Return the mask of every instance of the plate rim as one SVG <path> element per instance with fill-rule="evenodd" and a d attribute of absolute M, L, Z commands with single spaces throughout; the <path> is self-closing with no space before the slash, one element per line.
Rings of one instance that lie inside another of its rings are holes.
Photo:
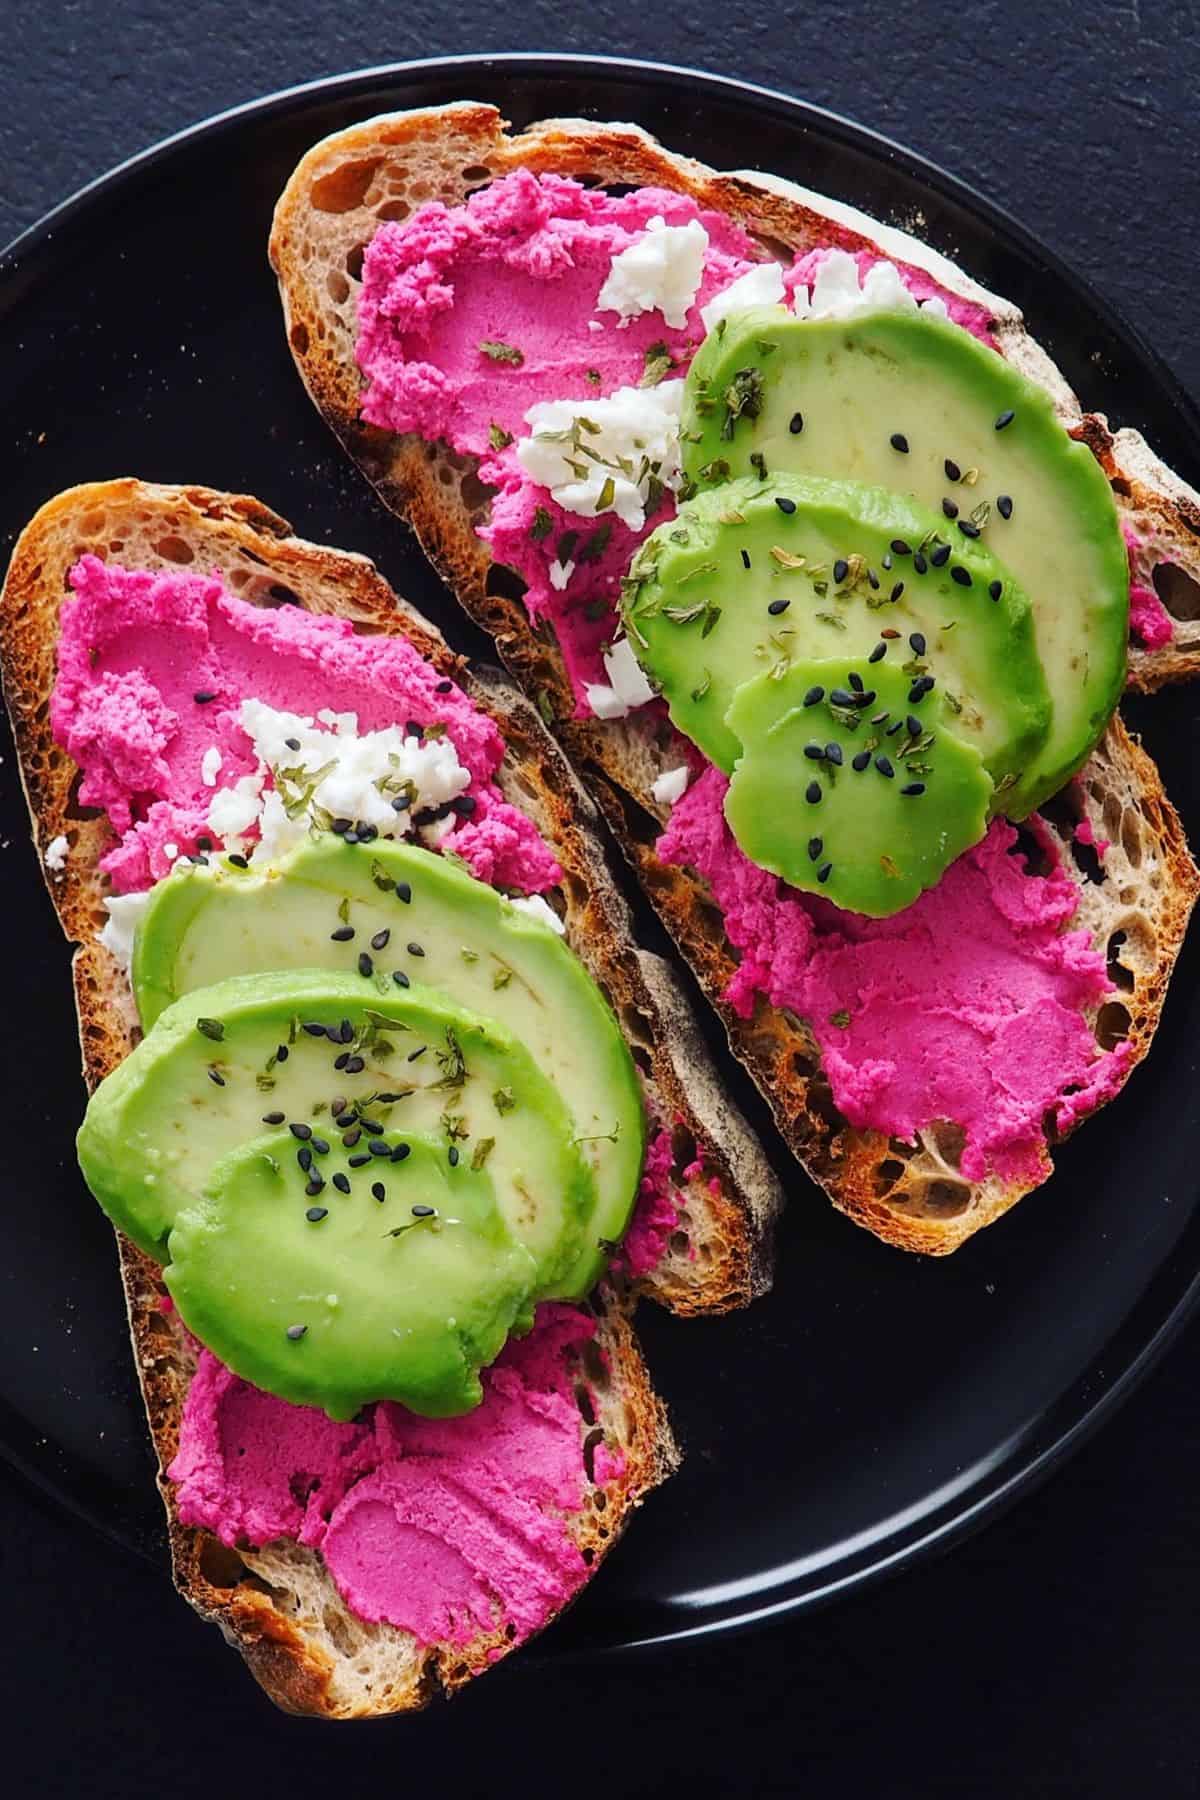
<path fill-rule="evenodd" d="M 579 83 L 631 75 L 649 85 L 687 83 L 718 92 L 733 103 L 765 102 L 793 121 L 896 168 L 968 212 L 1028 261 L 1034 261 L 1135 356 L 1178 416 L 1193 456 L 1200 462 L 1200 406 L 1160 353 L 1103 293 L 1004 207 L 932 159 L 833 109 L 761 84 L 677 63 L 584 53 L 513 52 L 428 57 L 371 65 L 290 85 L 205 116 L 141 149 L 84 183 L 0 248 L 0 281 L 9 282 L 82 214 L 109 203 L 172 156 L 218 139 L 253 119 L 272 121 L 317 99 L 348 101 L 374 87 L 475 71 L 573 77 Z M 990 1460 L 944 1510 L 874 1539 L 860 1562 L 843 1556 L 828 1580 L 805 1586 L 803 1573 L 772 1585 L 765 1603 L 709 1603 L 696 1623 L 686 1621 L 628 1639 L 586 1644 L 534 1641 L 521 1660 L 528 1665 L 550 1658 L 573 1661 L 652 1654 L 675 1644 L 748 1631 L 831 1603 L 941 1554 L 997 1518 L 1061 1467 L 1138 1388 L 1200 1307 L 1200 1258 L 1184 1254 L 1198 1223 L 1194 1209 L 1190 1222 L 1106 1343 L 1054 1402 Z M 18 1482 L 137 1562 L 160 1561 L 155 1547 L 133 1545 L 0 1441 L 0 1458 Z M 1099 1371 L 1115 1357 L 1121 1372 L 1111 1379 Z M 1175 1294 L 1165 1305 L 1156 1297 L 1165 1283 Z"/>

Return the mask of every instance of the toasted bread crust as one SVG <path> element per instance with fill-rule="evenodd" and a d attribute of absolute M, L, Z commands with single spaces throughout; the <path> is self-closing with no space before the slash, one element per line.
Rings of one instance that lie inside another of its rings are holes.
<path fill-rule="evenodd" d="M 113 554 L 114 543 L 135 567 L 165 567 L 194 561 L 225 574 L 246 599 L 269 605 L 293 597 L 314 611 L 347 616 L 369 630 L 400 632 L 498 721 L 509 746 L 500 782 L 549 835 L 562 866 L 567 932 L 610 997 L 663 1117 L 678 1120 L 684 1148 L 702 1144 L 703 1175 L 689 1182 L 682 1228 L 700 1254 L 685 1246 L 642 1288 L 683 1314 L 744 1304 L 767 1280 L 767 1228 L 779 1201 L 774 1178 L 740 1117 L 724 1103 L 669 972 L 632 942 L 627 911 L 605 864 L 592 811 L 534 711 L 497 674 L 472 674 L 429 624 L 397 598 L 367 560 L 296 540 L 284 520 L 256 501 L 200 488 L 161 488 L 128 479 L 74 489 L 49 502 L 20 537 L 0 602 L 0 664 L 38 851 L 63 834 L 70 846 L 65 868 L 47 880 L 66 937 L 74 946 L 73 969 L 85 1078 L 92 1088 L 129 1053 L 139 1029 L 127 982 L 95 935 L 105 916 L 98 860 L 112 841 L 107 823 L 78 805 L 78 770 L 52 739 L 48 715 L 58 624 L 69 569 L 81 553 Z M 288 1543 L 231 1552 L 179 1521 L 165 1471 L 177 1449 L 181 1410 L 194 1364 L 194 1347 L 169 1310 L 157 1267 L 125 1240 L 119 1240 L 131 1336 L 159 1464 L 175 1577 L 181 1592 L 237 1646 L 268 1693 L 289 1711 L 354 1718 L 410 1708 L 458 1687 L 512 1649 L 499 1629 L 465 1646 L 421 1646 L 390 1626 L 368 1626 L 347 1612 L 316 1553 Z M 597 1301 L 599 1356 L 582 1351 L 579 1377 L 590 1384 L 597 1423 L 623 1455 L 621 1472 L 592 1489 L 603 1498 L 571 1522 L 579 1546 L 596 1566 L 645 1494 L 678 1460 L 663 1405 L 653 1391 L 629 1321 L 635 1292 L 602 1294 Z"/>
<path fill-rule="evenodd" d="M 930 1254 L 945 1254 L 1004 1212 L 1051 1171 L 1049 1152 L 1036 1180 L 966 1184 L 958 1169 L 950 1132 L 922 1132 L 915 1152 L 849 1127 L 833 1106 L 814 1042 L 803 1024 L 760 1002 L 751 1020 L 738 1019 L 723 1000 L 735 963 L 707 886 L 688 870 L 662 865 L 652 849 L 663 816 L 648 794 L 668 741 L 636 714 L 616 724 L 579 719 L 561 655 L 547 632 L 532 628 L 511 573 L 494 567 L 475 529 L 486 515 L 488 496 L 466 459 L 415 438 L 382 432 L 359 418 L 362 379 L 355 360 L 355 267 L 379 220 L 401 216 L 419 196 L 457 204 L 474 188 L 519 166 L 598 182 L 671 187 L 725 213 L 769 246 L 798 250 L 833 240 L 851 249 L 873 246 L 925 269 L 954 292 L 988 309 L 1000 351 L 1049 391 L 1060 414 L 1101 460 L 1121 507 L 1142 518 L 1152 506 L 1163 539 L 1200 571 L 1200 546 L 1190 550 L 1200 499 L 1151 459 L 1131 433 L 1110 434 L 1104 421 L 1082 414 L 1069 386 L 1026 330 L 1018 309 L 983 289 L 920 242 L 780 180 L 719 172 L 668 152 L 636 127 L 548 120 L 510 138 L 495 108 L 465 103 L 366 121 L 315 146 L 300 162 L 278 203 L 270 244 L 291 348 L 306 387 L 332 430 L 389 507 L 412 525 L 435 566 L 473 618 L 492 633 L 504 664 L 539 705 L 600 806 L 663 920 L 726 1024 L 732 1047 L 766 1095 L 784 1138 L 839 1208 L 892 1244 Z M 1105 897 L 1080 874 L 1081 911 L 1099 944 L 1124 930 L 1135 986 L 1115 1003 L 1126 1016 L 1134 1066 L 1148 1048 L 1199 882 L 1179 821 L 1152 766 L 1117 719 L 1062 804 L 1115 842 L 1105 866 Z M 1147 687 L 1200 667 L 1200 632 L 1195 649 L 1134 654 L 1135 681 Z M 1124 822 L 1129 838 L 1154 854 L 1129 863 L 1119 829 Z M 1101 1007 L 1094 1022 L 1105 1036 L 1123 1022 Z M 1056 832 L 1071 871 L 1071 818 Z M 1145 880 L 1142 864 L 1151 859 L 1158 878 Z M 1116 807 L 1118 831 L 1102 827 Z"/>

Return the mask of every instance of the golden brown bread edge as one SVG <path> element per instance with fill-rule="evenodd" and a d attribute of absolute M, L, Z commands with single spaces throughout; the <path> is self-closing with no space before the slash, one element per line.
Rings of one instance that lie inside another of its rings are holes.
<path fill-rule="evenodd" d="M 726 1024 L 732 1045 L 768 1099 L 786 1141 L 839 1208 L 892 1244 L 931 1254 L 947 1253 L 999 1216 L 1050 1172 L 1050 1156 L 1036 1180 L 965 1182 L 958 1168 L 962 1132 L 948 1122 L 920 1135 L 916 1149 L 849 1127 L 833 1105 L 815 1045 L 804 1023 L 760 1002 L 749 1022 L 736 1017 L 721 998 L 735 965 L 709 890 L 691 872 L 659 863 L 652 846 L 664 814 L 647 797 L 670 735 L 634 717 L 616 724 L 576 719 L 570 685 L 550 629 L 531 626 L 512 573 L 494 565 L 474 529 L 487 514 L 488 494 L 468 457 L 366 425 L 358 415 L 361 379 L 354 357 L 354 300 L 363 247 L 382 220 L 402 217 L 427 197 L 459 203 L 470 191 L 517 167 L 575 176 L 591 183 L 669 186 L 731 216 L 766 245 L 790 252 L 829 240 L 832 220 L 847 247 L 873 245 L 924 268 L 962 297 L 988 307 L 1003 354 L 1049 390 L 1064 421 L 1101 459 L 1126 518 L 1185 553 L 1200 527 L 1197 497 L 1159 464 L 1134 433 L 1110 433 L 1104 419 L 1082 415 L 1072 392 L 1010 304 L 991 295 L 917 240 L 770 176 L 719 173 L 668 152 L 637 127 L 548 120 L 510 138 L 495 108 L 467 103 L 369 120 L 317 145 L 302 159 L 278 203 L 270 243 L 292 353 L 316 407 L 387 505 L 413 527 L 428 555 L 471 616 L 492 633 L 504 663 L 543 712 L 604 813 L 677 944 Z M 1081 882 L 1080 919 L 1109 950 L 1120 988 L 1093 1020 L 1101 1043 L 1129 1036 L 1131 1070 L 1148 1049 L 1199 881 L 1178 819 L 1152 764 L 1115 718 L 1088 766 L 1049 812 L 1067 866 Z M 1134 681 L 1148 687 L 1200 666 L 1198 646 L 1133 656 Z M 1072 826 L 1084 817 L 1112 842 L 1101 885 L 1087 880 L 1072 845 Z"/>
<path fill-rule="evenodd" d="M 554 813 L 570 933 L 585 944 L 665 1101 L 687 1119 L 687 1141 L 705 1134 L 710 1175 L 725 1184 L 711 1237 L 712 1253 L 685 1290 L 686 1256 L 656 1295 L 679 1312 L 719 1309 L 744 1301 L 765 1277 L 765 1224 L 778 1199 L 773 1179 L 737 1116 L 724 1111 L 715 1144 L 693 1110 L 663 1041 L 680 1026 L 674 987 L 628 940 L 627 917 L 599 858 L 586 802 L 579 809 L 558 752 L 529 708 L 498 681 L 474 678 L 428 623 L 401 604 L 367 560 L 296 540 L 285 521 L 254 500 L 198 488 L 161 488 L 123 479 L 68 491 L 44 507 L 16 545 L 0 605 L 0 665 L 39 856 L 60 833 L 71 843 L 66 867 L 47 881 L 65 934 L 71 943 L 85 1080 L 90 1089 L 121 1061 L 137 1039 L 136 1018 L 126 979 L 94 934 L 104 918 L 98 860 L 112 840 L 105 820 L 78 803 L 79 772 L 51 736 L 47 704 L 54 679 L 58 613 L 69 567 L 84 551 L 126 555 L 133 566 L 197 565 L 227 573 L 248 599 L 269 605 L 297 596 L 314 610 L 352 617 L 362 629 L 402 632 L 500 721 L 515 752 L 505 764 L 512 799 Z M 160 1471 L 175 1579 L 182 1594 L 235 1645 L 270 1696 L 287 1710 L 330 1717 L 363 1717 L 420 1706 L 437 1692 L 451 1693 L 512 1649 L 501 1630 L 466 1644 L 420 1648 L 406 1633 L 356 1620 L 345 1608 L 315 1552 L 287 1544 L 234 1552 L 179 1521 L 165 1471 L 174 1454 L 195 1349 L 173 1314 L 162 1310 L 164 1290 L 156 1264 L 118 1237 L 132 1343 Z M 607 1290 L 595 1300 L 600 1351 L 582 1350 L 578 1376 L 590 1384 L 596 1416 L 580 1423 L 586 1446 L 604 1431 L 624 1453 L 623 1470 L 605 1484 L 594 1483 L 572 1529 L 586 1558 L 596 1567 L 646 1493 L 678 1461 L 664 1407 L 653 1390 L 629 1320 L 636 1293 Z M 755 1183 L 754 1211 L 732 1198 L 740 1179 Z"/>

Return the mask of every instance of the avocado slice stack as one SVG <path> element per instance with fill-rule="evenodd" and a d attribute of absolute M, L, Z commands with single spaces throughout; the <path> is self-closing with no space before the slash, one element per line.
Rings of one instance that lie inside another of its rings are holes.
<path fill-rule="evenodd" d="M 710 332 L 688 371 L 683 411 L 684 504 L 639 550 L 621 604 L 628 639 L 678 725 L 731 780 L 725 816 L 750 859 L 850 910 L 883 917 L 911 903 L 1000 814 L 1022 819 L 1084 763 L 1115 706 L 1124 679 L 1128 624 L 1128 566 L 1112 492 L 1089 450 L 1071 439 L 1044 393 L 966 331 L 923 312 L 872 311 L 843 320 L 805 321 L 771 306 L 732 315 Z"/>
<path fill-rule="evenodd" d="M 640 1178 L 647 1129 L 636 1068 L 607 1002 L 561 937 L 445 858 L 402 842 L 353 846 L 324 833 L 264 870 L 222 858 L 176 871 L 154 890 L 136 936 L 131 979 L 146 1037 L 94 1093 L 77 1142 L 84 1179 L 115 1224 L 158 1261 L 185 1324 L 238 1374 L 285 1399 L 348 1419 L 371 1400 L 393 1399 L 426 1416 L 454 1416 L 480 1403 L 480 1374 L 544 1299 L 580 1299 L 597 1280 L 627 1225 Z"/>

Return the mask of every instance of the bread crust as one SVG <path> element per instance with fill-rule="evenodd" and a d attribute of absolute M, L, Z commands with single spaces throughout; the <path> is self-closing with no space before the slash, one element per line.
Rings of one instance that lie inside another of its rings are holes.
<path fill-rule="evenodd" d="M 159 487 L 126 478 L 72 489 L 47 503 L 17 541 L 0 603 L 0 667 L 38 853 L 61 834 L 70 844 L 65 866 L 45 879 L 70 944 L 85 1080 L 91 1089 L 129 1053 L 139 1033 L 128 982 L 95 935 L 106 917 L 98 861 L 113 840 L 107 822 L 78 802 L 79 771 L 52 737 L 47 706 L 54 679 L 59 613 L 70 567 L 87 550 L 141 567 L 200 566 L 223 574 L 244 598 L 263 605 L 296 599 L 313 611 L 352 618 L 364 630 L 401 633 L 499 723 L 508 747 L 500 785 L 546 832 L 563 867 L 567 934 L 613 1003 L 661 1116 L 676 1121 L 685 1161 L 699 1142 L 704 1171 L 687 1182 L 682 1243 L 653 1276 L 619 1293 L 614 1285 L 596 1297 L 597 1351 L 581 1350 L 577 1378 L 590 1387 L 596 1420 L 581 1419 L 581 1437 L 602 1428 L 625 1459 L 620 1473 L 591 1486 L 588 1504 L 571 1525 L 580 1547 L 597 1566 L 645 1494 L 676 1465 L 677 1451 L 633 1334 L 630 1313 L 643 1292 L 683 1314 L 726 1310 L 759 1292 L 769 1277 L 769 1226 L 778 1206 L 778 1183 L 739 1114 L 725 1102 L 670 971 L 634 943 L 627 908 L 606 864 L 593 810 L 534 711 L 497 672 L 471 672 L 429 623 L 395 596 L 368 560 L 297 540 L 284 520 L 257 501 L 198 487 Z M 362 1717 L 411 1708 L 457 1688 L 512 1649 L 500 1630 L 466 1645 L 421 1647 L 406 1633 L 356 1620 L 343 1605 L 317 1553 L 289 1543 L 229 1552 L 208 1533 L 181 1525 L 165 1473 L 177 1449 L 181 1410 L 194 1365 L 194 1345 L 168 1309 L 158 1267 L 122 1237 L 118 1239 L 130 1332 L 159 1467 L 176 1584 L 187 1599 L 240 1650 L 267 1693 L 287 1710 L 330 1717 Z"/>
<path fill-rule="evenodd" d="M 1200 577 L 1200 498 L 1154 459 L 1132 432 L 1112 434 L 1103 420 L 1083 413 L 1067 382 L 1026 330 L 1019 309 L 985 290 L 921 241 L 781 179 L 742 172 L 723 174 L 668 151 L 636 126 L 549 119 L 511 136 L 496 108 L 467 102 L 367 120 L 314 146 L 298 164 L 277 205 L 270 243 L 290 346 L 306 388 L 331 429 L 389 508 L 412 526 L 430 558 L 472 618 L 492 634 L 503 662 L 527 694 L 533 695 L 607 819 L 654 905 L 726 1025 L 731 1045 L 764 1093 L 787 1143 L 839 1209 L 893 1245 L 928 1254 L 948 1254 L 1049 1175 L 1051 1156 L 1029 1180 L 966 1182 L 958 1168 L 952 1129 L 919 1133 L 915 1151 L 848 1125 L 834 1106 L 807 1027 L 760 1000 L 751 1020 L 739 1019 L 722 999 L 736 965 L 708 887 L 692 872 L 660 863 L 652 845 L 665 816 L 649 793 L 671 739 L 636 714 L 611 724 L 577 718 L 570 682 L 550 632 L 531 626 L 512 573 L 495 567 L 475 528 L 486 518 L 488 497 L 469 460 L 416 438 L 383 432 L 358 416 L 363 381 L 354 356 L 356 279 L 362 249 L 382 219 L 400 217 L 421 197 L 458 204 L 475 188 L 518 167 L 610 185 L 655 185 L 674 189 L 726 214 L 769 248 L 791 252 L 833 242 L 914 263 L 962 298 L 987 309 L 999 351 L 1049 392 L 1064 423 L 1093 448 L 1131 521 L 1152 519 L 1187 581 Z M 1080 888 L 1080 914 L 1099 944 L 1124 931 L 1123 963 L 1133 988 L 1092 1014 L 1102 1040 L 1127 1027 L 1130 1071 L 1148 1049 L 1200 879 L 1156 770 L 1116 717 L 1086 768 L 1060 801 L 1053 833 Z M 1193 649 L 1176 622 L 1177 648 L 1132 654 L 1133 684 L 1149 688 L 1200 668 L 1200 623 Z M 1085 818 L 1112 843 L 1099 886 L 1076 864 L 1072 827 Z"/>

